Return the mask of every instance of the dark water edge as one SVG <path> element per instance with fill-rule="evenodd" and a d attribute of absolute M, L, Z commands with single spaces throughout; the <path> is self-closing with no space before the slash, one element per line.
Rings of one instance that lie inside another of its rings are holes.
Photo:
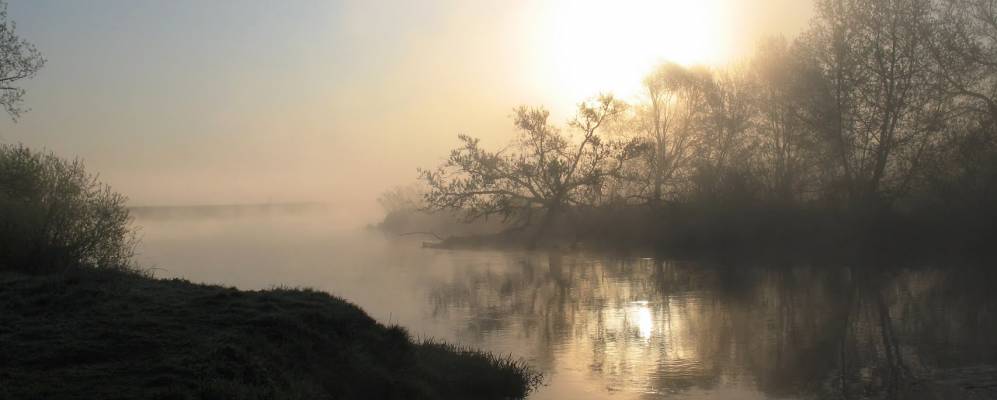
<path fill-rule="evenodd" d="M 128 272 L 81 269 L 41 276 L 0 271 L 0 399 L 308 399 L 331 398 L 356 399 L 405 399 L 522 398 L 539 383 L 540 377 L 522 362 L 436 341 L 413 341 L 404 328 L 381 325 L 351 303 L 318 291 L 278 288 L 270 290 L 246 291 L 179 280 L 154 279 Z"/>

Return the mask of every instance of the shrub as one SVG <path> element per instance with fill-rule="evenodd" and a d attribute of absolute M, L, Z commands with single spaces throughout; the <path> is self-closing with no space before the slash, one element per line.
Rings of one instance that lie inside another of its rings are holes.
<path fill-rule="evenodd" d="M 136 237 L 129 227 L 131 218 L 125 204 L 126 198 L 98 181 L 97 176 L 87 172 L 80 160 L 65 160 L 49 152 L 37 152 L 20 145 L 0 145 L 0 270 L 18 270 L 26 272 L 41 272 L 80 266 L 123 269 L 129 268 Z"/>

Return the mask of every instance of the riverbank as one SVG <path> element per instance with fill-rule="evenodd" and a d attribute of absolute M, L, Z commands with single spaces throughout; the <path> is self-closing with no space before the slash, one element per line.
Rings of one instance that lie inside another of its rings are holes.
<path fill-rule="evenodd" d="M 378 227 L 388 234 L 399 235 L 415 231 L 429 231 L 433 235 L 424 235 L 426 247 L 445 249 L 466 249 L 489 248 L 508 249 L 527 248 L 574 249 L 675 258 L 705 259 L 731 257 L 806 261 L 834 259 L 838 260 L 880 258 L 884 260 L 974 258 L 994 256 L 992 243 L 997 239 L 997 213 L 980 211 L 921 211 L 915 212 L 836 210 L 832 209 L 753 206 L 726 207 L 674 204 L 659 208 L 631 206 L 571 209 L 546 227 L 541 235 L 536 224 L 519 229 L 493 230 L 487 233 L 463 234 L 445 224 L 432 231 L 418 227 L 384 223 Z M 402 220 L 398 215 L 390 215 L 385 221 Z"/>
<path fill-rule="evenodd" d="M 0 386 L 0 398 L 187 399 L 367 399 L 522 398 L 537 385 L 540 377 L 520 362 L 441 343 L 414 341 L 403 328 L 382 326 L 353 304 L 319 291 L 281 288 L 262 291 L 246 291 L 179 280 L 154 279 L 133 273 L 102 270 L 80 269 L 48 275 L 31 275 L 0 271 Z"/>

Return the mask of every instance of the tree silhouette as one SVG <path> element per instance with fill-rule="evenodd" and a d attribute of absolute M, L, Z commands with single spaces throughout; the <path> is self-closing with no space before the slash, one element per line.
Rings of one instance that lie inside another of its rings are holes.
<path fill-rule="evenodd" d="M 633 129 L 637 131 L 636 136 L 646 138 L 651 145 L 647 154 L 647 176 L 637 196 L 642 197 L 652 204 L 659 204 L 676 191 L 673 180 L 686 168 L 691 153 L 695 131 L 699 128 L 706 99 L 702 89 L 710 77 L 710 72 L 702 68 L 689 69 L 673 63 L 665 63 L 653 71 L 644 81 L 645 98 L 634 107 Z"/>
<path fill-rule="evenodd" d="M 569 130 L 579 134 L 581 138 L 573 138 L 549 123 L 549 112 L 542 108 L 519 107 L 515 111 L 515 124 L 519 132 L 517 139 L 507 148 L 497 151 L 490 151 L 482 148 L 478 139 L 465 135 L 458 136 L 463 145 L 452 151 L 447 161 L 435 170 L 420 170 L 420 175 L 430 189 L 425 198 L 430 209 L 459 209 L 470 219 L 499 215 L 506 219 L 517 218 L 521 228 L 533 222 L 535 217 L 542 217 L 541 232 L 569 206 L 578 206 L 598 195 L 609 179 L 618 178 L 625 163 L 639 155 L 643 147 L 638 140 L 609 140 L 600 135 L 608 122 L 622 113 L 626 105 L 608 94 L 579 105 L 577 115 L 569 124 Z"/>
<path fill-rule="evenodd" d="M 835 172 L 852 202 L 869 203 L 890 202 L 905 192 L 929 142 L 930 136 L 938 131 L 939 108 L 932 103 L 937 97 L 930 80 L 930 62 L 928 28 L 931 9 L 928 0 L 876 1 L 838 0 L 822 0 L 817 3 L 817 19 L 805 40 L 826 82 L 829 108 L 818 112 L 830 117 L 822 120 L 817 128 L 821 131 L 835 160 Z"/>
<path fill-rule="evenodd" d="M 491 152 L 480 148 L 478 140 L 462 135 L 463 144 L 438 171 L 421 171 L 432 190 L 426 198 L 431 207 L 463 210 L 471 218 L 496 214 L 518 218 L 525 225 L 541 214 L 544 227 L 565 211 L 578 211 L 591 231 L 608 232 L 607 225 L 626 220 L 640 228 L 614 234 L 660 243 L 671 239 L 689 241 L 701 232 L 707 242 L 736 231 L 732 226 L 743 222 L 745 236 L 769 226 L 749 226 L 773 215 L 798 228 L 820 220 L 828 230 L 861 231 L 870 226 L 860 221 L 884 221 L 897 217 L 937 227 L 971 225 L 990 233 L 997 211 L 997 0 L 816 0 L 816 14 L 809 29 L 792 41 L 776 38 L 763 43 L 747 63 L 708 68 L 663 63 L 644 79 L 642 93 L 629 107 L 610 97 L 584 104 L 570 129 L 582 135 L 574 140 L 549 124 L 546 110 L 519 108 L 515 119 L 522 138 L 503 151 Z M 843 224 L 831 223 L 843 215 L 851 217 Z M 620 140 L 607 141 L 608 132 Z M 682 224 L 675 220 L 695 215 Z M 688 228 L 691 232 L 668 232 Z"/>
<path fill-rule="evenodd" d="M 22 80 L 31 78 L 45 65 L 45 60 L 35 46 L 16 35 L 16 23 L 7 19 L 7 4 L 0 0 L 0 103 L 15 122 L 24 110 L 21 105 L 25 90 L 17 84 Z"/>

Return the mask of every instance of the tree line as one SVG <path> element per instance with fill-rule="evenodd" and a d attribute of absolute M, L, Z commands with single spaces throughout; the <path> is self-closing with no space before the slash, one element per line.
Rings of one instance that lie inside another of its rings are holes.
<path fill-rule="evenodd" d="M 872 212 L 935 209 L 993 210 L 997 191 L 997 0 L 817 0 L 811 27 L 794 39 L 772 38 L 762 42 L 748 61 L 723 67 L 689 67 L 668 63 L 659 66 L 644 79 L 640 98 L 627 103 L 608 94 L 580 103 L 575 118 L 562 128 L 552 123 L 545 108 L 519 107 L 513 114 L 517 135 L 509 146 L 500 150 L 486 150 L 475 137 L 460 135 L 460 144 L 438 168 L 419 170 L 426 187 L 425 204 L 432 209 L 458 209 L 471 219 L 497 215 L 527 225 L 543 227 L 570 210 L 615 206 L 663 208 L 673 204 L 706 204 L 727 207 L 749 204 Z"/>

